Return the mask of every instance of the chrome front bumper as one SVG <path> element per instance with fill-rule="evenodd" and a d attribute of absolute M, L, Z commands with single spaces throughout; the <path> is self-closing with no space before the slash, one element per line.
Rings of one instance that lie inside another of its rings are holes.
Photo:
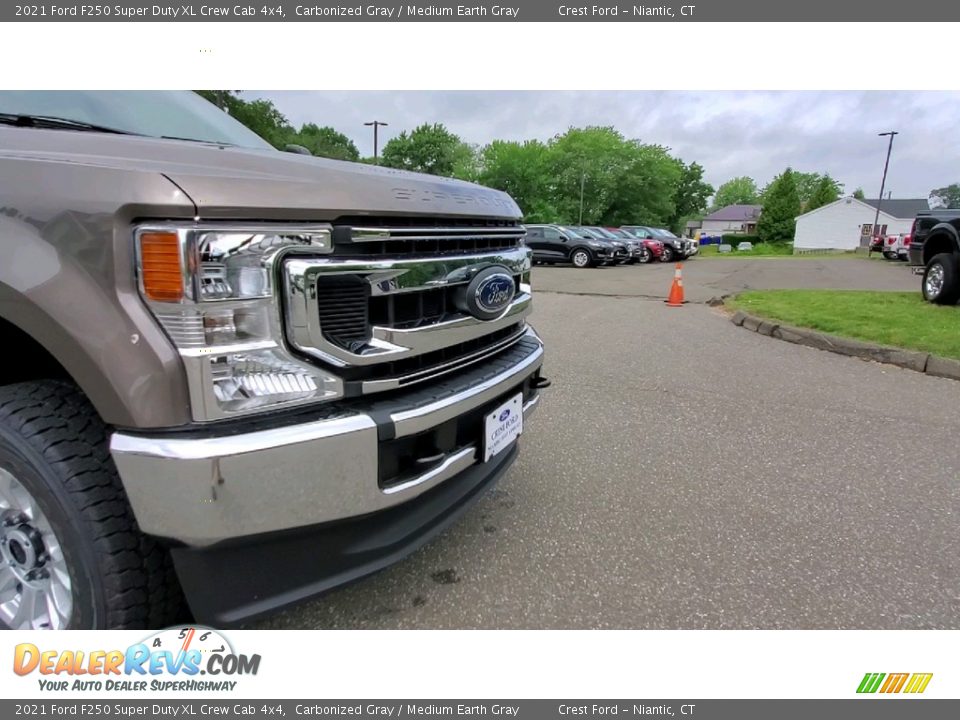
<path fill-rule="evenodd" d="M 531 328 L 522 340 L 526 349 L 523 358 L 494 372 L 478 366 L 460 383 L 470 383 L 444 393 L 442 380 L 432 385 L 436 396 L 424 403 L 377 405 L 331 418 L 269 429 L 211 437 L 144 436 L 116 431 L 111 439 L 111 453 L 142 532 L 204 547 L 228 539 L 319 524 L 373 513 L 412 499 L 477 464 L 481 442 L 454 452 L 419 476 L 383 490 L 378 483 L 379 444 L 386 424 L 393 439 L 414 435 L 488 404 L 521 385 L 538 371 L 543 361 L 543 346 Z M 524 402 L 524 420 L 535 410 L 540 396 L 534 394 Z"/>

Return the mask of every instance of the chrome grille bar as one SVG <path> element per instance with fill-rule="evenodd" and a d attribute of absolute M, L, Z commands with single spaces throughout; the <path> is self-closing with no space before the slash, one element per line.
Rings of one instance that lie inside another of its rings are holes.
<path fill-rule="evenodd" d="M 286 321 L 288 341 L 300 352 L 337 367 L 352 368 L 403 360 L 490 335 L 519 322 L 522 327 L 530 310 L 530 288 L 521 280 L 531 267 L 531 253 L 527 247 L 515 247 L 504 250 L 492 250 L 480 253 L 420 258 L 357 258 L 326 256 L 313 258 L 289 257 L 283 265 Z M 318 304 L 318 286 L 328 278 L 338 275 L 349 275 L 369 284 L 369 298 L 428 292 L 467 284 L 477 272 L 492 265 L 501 266 L 518 281 L 516 296 L 500 316 L 492 320 L 481 320 L 455 308 L 407 327 L 372 324 L 366 343 L 352 344 L 349 349 L 330 340 L 322 325 Z M 366 386 L 371 392 L 397 385 L 391 382 L 377 381 Z"/>
<path fill-rule="evenodd" d="M 433 240 L 451 236 L 490 239 L 515 238 L 519 241 L 526 233 L 522 227 L 455 227 L 441 228 L 419 227 L 394 227 L 390 228 L 360 227 L 350 227 L 350 239 L 355 242 L 365 242 L 395 240 Z"/>

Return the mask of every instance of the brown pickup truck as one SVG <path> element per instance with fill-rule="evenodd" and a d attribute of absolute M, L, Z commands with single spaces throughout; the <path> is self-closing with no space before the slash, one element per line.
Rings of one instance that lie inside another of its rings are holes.
<path fill-rule="evenodd" d="M 278 151 L 222 111 L 191 92 L 2 92 L 0 96 L 0 340 L 5 355 L 0 377 L 0 622 L 12 628 L 158 628 L 181 618 L 187 607 L 198 622 L 230 626 L 329 590 L 397 561 L 436 534 L 502 475 L 516 457 L 519 436 L 540 398 L 543 345 L 526 320 L 531 308 L 530 258 L 517 205 L 505 194 L 468 183 Z"/>

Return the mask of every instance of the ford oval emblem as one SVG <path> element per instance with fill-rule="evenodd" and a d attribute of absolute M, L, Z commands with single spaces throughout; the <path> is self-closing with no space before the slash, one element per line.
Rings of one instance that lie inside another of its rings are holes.
<path fill-rule="evenodd" d="M 498 314 L 503 311 L 513 298 L 515 290 L 515 285 L 512 277 L 504 274 L 495 274 L 487 277 L 479 284 L 475 291 L 476 303 L 485 311 Z"/>
<path fill-rule="evenodd" d="M 509 306 L 516 294 L 516 285 L 512 276 L 506 268 L 501 266 L 491 266 L 478 273 L 466 287 L 460 303 L 462 309 L 481 320 L 490 320 L 500 317 Z"/>

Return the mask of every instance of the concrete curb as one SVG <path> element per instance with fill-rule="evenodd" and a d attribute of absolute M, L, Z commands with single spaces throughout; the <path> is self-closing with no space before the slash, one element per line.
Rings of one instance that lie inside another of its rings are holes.
<path fill-rule="evenodd" d="M 918 351 L 905 350 L 831 335 L 808 329 L 783 325 L 738 311 L 730 318 L 734 324 L 763 335 L 793 343 L 840 354 L 892 365 L 944 378 L 960 380 L 960 361 L 941 357 Z"/>

